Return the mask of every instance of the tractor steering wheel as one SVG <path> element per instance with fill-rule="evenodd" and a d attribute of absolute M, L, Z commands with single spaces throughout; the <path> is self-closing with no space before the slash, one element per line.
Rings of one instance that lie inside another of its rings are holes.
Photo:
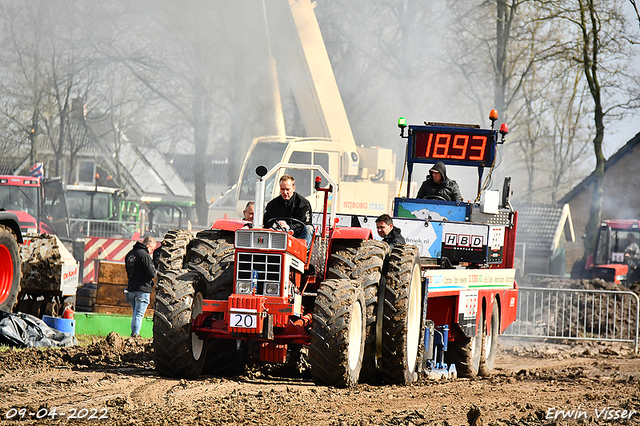
<path fill-rule="evenodd" d="M 286 222 L 287 221 L 291 221 L 301 225 L 302 229 L 303 228 L 307 225 L 306 224 L 300 220 L 290 217 L 274 217 L 267 222 L 266 227 L 267 228 L 273 227 L 277 230 L 280 230 L 285 232 L 289 231 L 283 227 L 283 226 L 278 222 L 282 220 Z"/>

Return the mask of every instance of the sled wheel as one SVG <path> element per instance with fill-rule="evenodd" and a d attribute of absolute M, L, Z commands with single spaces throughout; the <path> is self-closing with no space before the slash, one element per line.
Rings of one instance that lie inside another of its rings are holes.
<path fill-rule="evenodd" d="M 489 376 L 494 366 L 497 350 L 500 326 L 498 301 L 494 298 L 489 328 L 484 335 L 482 341 L 482 347 L 479 368 L 479 374 L 482 376 Z"/>
<path fill-rule="evenodd" d="M 447 359 L 449 363 L 454 363 L 458 372 L 458 376 L 469 378 L 476 377 L 479 372 L 480 362 L 482 350 L 483 330 L 483 314 L 480 310 L 478 325 L 476 335 L 470 338 L 463 336 L 462 338 L 449 343 L 449 349 L 447 352 Z"/>

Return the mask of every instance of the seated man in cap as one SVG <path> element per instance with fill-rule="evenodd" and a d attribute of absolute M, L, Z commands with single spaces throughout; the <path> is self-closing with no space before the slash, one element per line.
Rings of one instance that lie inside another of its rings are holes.
<path fill-rule="evenodd" d="M 461 193 L 458 185 L 456 181 L 447 177 L 444 162 L 437 162 L 429 171 L 430 174 L 422 184 L 419 190 L 416 198 L 421 199 L 437 199 L 447 201 L 461 201 L 462 199 Z"/>

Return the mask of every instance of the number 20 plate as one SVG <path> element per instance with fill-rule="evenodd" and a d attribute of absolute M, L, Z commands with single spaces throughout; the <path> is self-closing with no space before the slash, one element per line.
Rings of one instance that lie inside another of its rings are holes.
<path fill-rule="evenodd" d="M 257 328 L 257 314 L 234 313 L 230 313 L 230 327 L 239 328 Z"/>

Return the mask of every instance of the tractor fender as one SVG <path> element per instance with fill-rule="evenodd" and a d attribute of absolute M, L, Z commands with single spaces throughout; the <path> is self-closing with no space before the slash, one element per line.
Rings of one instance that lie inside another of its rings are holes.
<path fill-rule="evenodd" d="M 213 230 L 218 230 L 235 232 L 237 230 L 242 228 L 250 222 L 239 219 L 233 219 L 223 218 L 221 219 L 217 219 L 213 224 L 211 228 Z"/>
<path fill-rule="evenodd" d="M 372 231 L 368 228 L 346 227 L 339 228 L 335 228 L 332 234 L 332 240 L 341 239 L 366 240 L 372 239 Z"/>

